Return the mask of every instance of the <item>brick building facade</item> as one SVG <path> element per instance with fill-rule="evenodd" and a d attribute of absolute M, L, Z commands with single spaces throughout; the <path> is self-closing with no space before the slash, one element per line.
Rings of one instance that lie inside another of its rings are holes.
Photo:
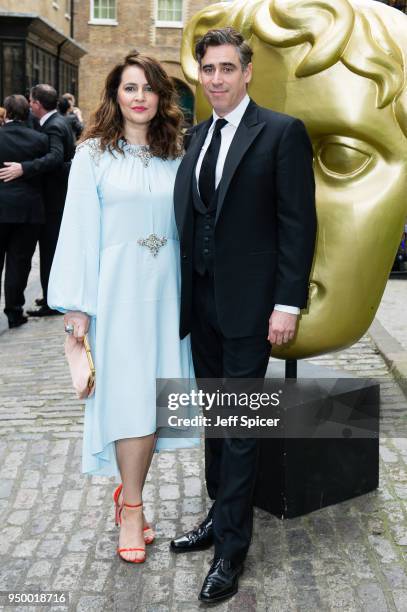
<path fill-rule="evenodd" d="M 150 54 L 162 62 L 168 73 L 175 78 L 182 105 L 191 121 L 193 113 L 193 92 L 184 77 L 180 63 L 180 50 L 183 26 L 193 14 L 213 2 L 202 0 L 74 0 L 74 17 L 75 37 L 89 52 L 81 61 L 79 89 L 81 93 L 80 106 L 86 120 L 98 103 L 105 78 L 109 70 L 132 49 L 136 49 L 143 53 Z"/>
<path fill-rule="evenodd" d="M 25 94 L 30 87 L 40 82 L 50 83 L 61 92 L 70 91 L 77 94 L 78 76 L 80 59 L 87 52 L 73 38 L 73 20 L 71 0 L 0 0 L 0 103 L 10 94 Z"/>

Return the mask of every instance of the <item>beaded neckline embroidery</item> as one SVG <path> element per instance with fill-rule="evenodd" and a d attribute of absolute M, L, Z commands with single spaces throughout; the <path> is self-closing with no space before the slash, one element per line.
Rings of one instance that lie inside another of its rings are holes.
<path fill-rule="evenodd" d="M 139 159 L 144 167 L 148 167 L 150 161 L 153 157 L 149 149 L 149 145 L 138 145 L 127 143 L 123 138 L 120 142 L 122 148 L 125 153 Z M 83 148 L 88 148 L 90 156 L 95 164 L 98 165 L 102 155 L 102 151 L 100 147 L 99 140 L 95 138 L 90 138 L 77 146 L 77 152 Z"/>
<path fill-rule="evenodd" d="M 154 157 L 151 153 L 148 145 L 141 145 L 131 144 L 122 139 L 122 146 L 124 151 L 135 158 L 139 158 L 142 163 L 144 167 L 148 167 L 150 160 Z"/>

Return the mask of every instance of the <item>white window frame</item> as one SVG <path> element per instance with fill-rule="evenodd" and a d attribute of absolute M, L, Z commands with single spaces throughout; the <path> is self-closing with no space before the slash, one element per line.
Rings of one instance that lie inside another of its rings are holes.
<path fill-rule="evenodd" d="M 117 15 L 117 0 L 116 1 L 116 19 L 94 18 L 94 0 L 90 0 L 90 18 L 87 24 L 94 25 L 118 26 Z"/>
<path fill-rule="evenodd" d="M 158 0 L 156 0 L 155 3 L 155 27 L 160 28 L 183 28 L 184 26 L 184 0 L 182 0 L 182 19 L 179 21 L 169 21 L 159 20 L 158 17 Z"/>

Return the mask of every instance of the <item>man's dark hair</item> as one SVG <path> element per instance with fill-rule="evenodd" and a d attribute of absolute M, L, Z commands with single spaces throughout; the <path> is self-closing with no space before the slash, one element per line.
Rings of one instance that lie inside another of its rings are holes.
<path fill-rule="evenodd" d="M 23 95 L 10 95 L 5 98 L 4 103 L 4 107 L 6 110 L 6 118 L 11 120 L 24 121 L 28 120 L 29 112 L 29 104 L 26 99 Z"/>
<path fill-rule="evenodd" d="M 46 84 L 39 84 L 31 88 L 31 95 L 32 99 L 38 101 L 42 105 L 45 110 L 49 111 L 57 109 L 57 104 L 58 96 L 55 88 L 50 85 Z"/>
<path fill-rule="evenodd" d="M 197 43 L 195 47 L 195 56 L 200 66 L 208 47 L 212 46 L 231 45 L 235 47 L 239 55 L 242 70 L 245 70 L 250 62 L 253 54 L 251 47 L 245 41 L 242 35 L 236 30 L 230 27 L 209 30 Z"/>

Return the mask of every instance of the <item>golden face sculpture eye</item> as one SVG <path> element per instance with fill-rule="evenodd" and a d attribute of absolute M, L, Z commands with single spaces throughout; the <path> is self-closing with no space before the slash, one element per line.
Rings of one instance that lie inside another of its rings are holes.
<path fill-rule="evenodd" d="M 323 171 L 327 174 L 336 178 L 344 178 L 348 179 L 362 172 L 370 163 L 373 158 L 372 153 L 367 151 L 363 142 L 364 150 L 352 143 L 347 143 L 331 140 L 319 143 L 316 157 Z"/>

